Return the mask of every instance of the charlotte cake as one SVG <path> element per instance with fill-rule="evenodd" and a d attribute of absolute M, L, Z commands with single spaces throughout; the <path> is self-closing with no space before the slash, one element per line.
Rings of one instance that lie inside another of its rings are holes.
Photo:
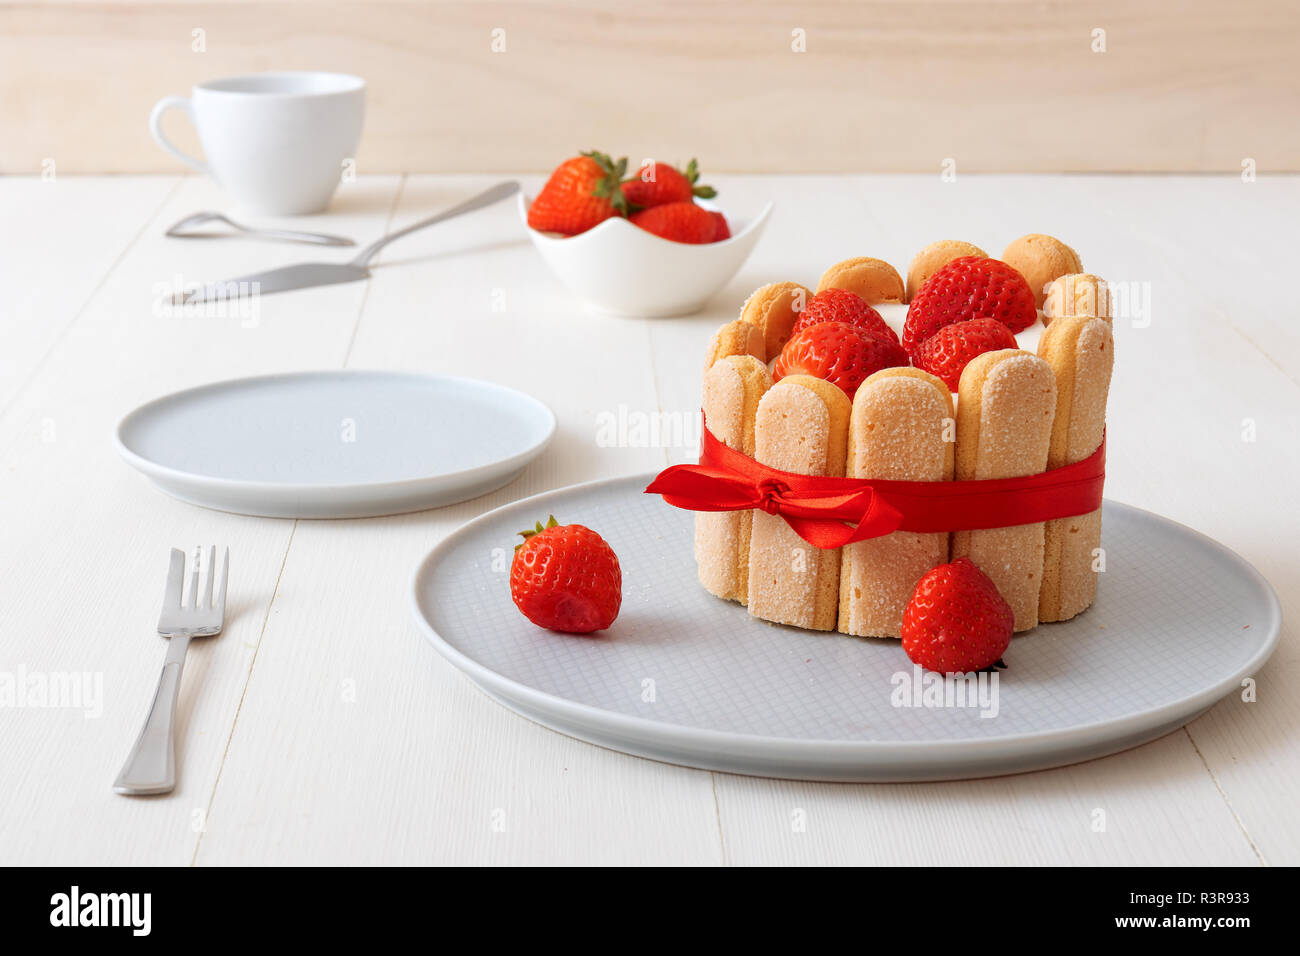
<path fill-rule="evenodd" d="M 1107 283 L 1093 274 L 1079 273 L 1061 276 L 1048 284 L 1043 305 L 1043 320 L 1045 325 L 1060 316 L 1093 316 L 1109 320 L 1112 318 L 1112 301 Z"/>
<path fill-rule="evenodd" d="M 799 317 L 813 295 L 799 282 L 776 282 L 754 291 L 738 320 L 724 325 L 709 343 L 702 401 L 706 426 L 724 444 L 774 468 L 801 474 L 923 481 L 982 479 L 1031 475 L 1089 458 L 1101 444 L 1113 355 L 1113 333 L 1109 319 L 1071 313 L 1108 303 L 1103 279 L 1081 273 L 1077 253 L 1053 237 L 1030 235 L 1010 244 L 1007 255 L 1025 275 L 1022 302 L 1041 278 L 1055 319 L 1041 337 L 1038 354 L 1007 347 L 965 356 L 955 400 L 942 380 L 922 369 L 905 366 L 866 370 L 856 379 L 843 354 L 825 356 L 826 370 L 806 375 L 806 362 L 775 381 L 771 372 L 783 350 L 818 359 L 801 338 L 815 324 L 845 326 L 839 333 L 897 339 L 893 330 L 879 330 L 865 301 L 847 313 L 842 302 L 814 322 Z M 746 605 L 751 615 L 777 623 L 866 637 L 899 637 L 902 616 L 918 580 L 936 566 L 967 556 L 991 579 L 1013 611 L 1015 631 L 1073 617 L 1096 598 L 1095 550 L 1100 546 L 1100 512 L 1013 527 L 921 534 L 903 531 L 825 551 L 808 544 L 781 517 L 761 511 L 697 513 L 695 547 L 701 583 L 714 595 Z M 889 264 L 865 257 L 839 262 L 824 274 L 819 287 L 902 299 L 902 282 Z M 915 257 L 909 276 L 920 276 L 932 266 L 971 271 L 970 256 L 986 257 L 976 246 L 950 241 L 932 244 Z M 851 353 L 882 356 L 881 365 L 907 360 L 900 352 L 882 348 Z M 1000 265 L 988 267 L 1020 283 L 1022 278 Z M 962 314 L 943 319 L 955 325 L 976 317 Z"/>
<path fill-rule="evenodd" d="M 838 550 L 821 550 L 802 540 L 781 517 L 754 510 L 749 562 L 748 603 L 750 614 L 774 622 L 825 631 L 836 629 L 840 556 Z M 851 405 L 845 393 L 835 385 L 810 376 L 797 374 L 788 376 L 768 390 L 759 403 L 755 431 L 755 460 L 782 470 L 807 475 L 843 477 Z"/>
<path fill-rule="evenodd" d="M 1051 365 L 1033 354 L 1016 348 L 982 354 L 968 364 L 961 375 L 957 413 L 956 479 L 960 480 L 1008 478 L 1042 473 L 1047 466 L 1058 389 Z M 953 532 L 952 557 L 970 557 L 992 580 L 1015 614 L 1015 631 L 1029 630 L 1037 624 L 1044 551 L 1044 525 L 1038 523 L 1011 527 Z"/>
<path fill-rule="evenodd" d="M 765 364 L 753 355 L 729 355 L 717 361 L 703 374 L 702 405 L 706 427 L 727 446 L 752 457 L 755 453 L 755 430 L 759 402 L 773 382 Z M 698 512 L 695 517 L 695 553 L 700 583 L 718 597 L 746 603 L 751 532 L 753 512 L 746 511 Z"/>
<path fill-rule="evenodd" d="M 1034 294 L 1037 307 L 1043 308 L 1047 285 L 1053 281 L 1065 275 L 1082 273 L 1082 264 L 1077 252 L 1063 242 L 1051 236 L 1039 234 L 1029 234 L 1013 241 L 1007 246 L 1002 255 L 1002 260 L 1017 269 L 1025 278 Z"/>
<path fill-rule="evenodd" d="M 866 379 L 855 394 L 848 434 L 846 470 L 847 477 L 928 481 L 951 481 L 954 471 L 954 443 L 944 437 L 953 422 L 954 411 L 950 392 L 941 380 L 919 369 L 899 367 L 880 370 Z M 897 531 L 884 536 L 846 545 L 842 550 L 838 631 L 858 636 L 899 637 L 903 612 L 920 577 L 930 569 L 949 560 L 949 534 Z"/>
<path fill-rule="evenodd" d="M 905 299 L 905 289 L 901 278 L 893 266 L 883 260 L 867 257 L 857 257 L 840 262 L 827 269 L 820 280 L 817 289 L 819 293 L 831 288 L 837 288 L 855 293 L 870 305 L 885 303 L 902 303 Z"/>
<path fill-rule="evenodd" d="M 1103 440 L 1107 399 L 1113 364 L 1113 331 L 1111 323 L 1100 318 L 1065 316 L 1053 322 L 1040 339 L 1038 354 L 1052 367 L 1059 390 L 1048 454 L 1049 469 L 1081 461 L 1095 452 Z M 1093 604 L 1098 580 L 1095 565 L 1101 532 L 1101 509 L 1088 514 L 1048 521 L 1045 527 L 1045 554 L 1038 618 L 1043 621 L 1067 620 Z"/>
<path fill-rule="evenodd" d="M 954 259 L 967 256 L 987 258 L 987 253 L 974 244 L 958 240 L 940 240 L 929 245 L 916 254 L 909 267 L 906 288 L 906 301 L 910 301 L 925 282 L 936 272 Z"/>

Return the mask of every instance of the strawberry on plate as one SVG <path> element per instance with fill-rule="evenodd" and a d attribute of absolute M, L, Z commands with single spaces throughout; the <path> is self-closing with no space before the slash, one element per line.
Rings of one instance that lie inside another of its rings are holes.
<path fill-rule="evenodd" d="M 792 328 L 792 335 L 808 327 L 827 322 L 842 322 L 853 326 L 864 332 L 898 343 L 898 336 L 875 309 L 857 294 L 847 290 L 830 288 L 816 294 L 808 302 Z"/>
<path fill-rule="evenodd" d="M 672 241 L 691 244 L 703 244 L 712 242 L 717 231 L 717 224 L 711 212 L 689 201 L 680 201 L 655 206 L 632 214 L 629 218 L 630 222 L 653 234 Z"/>
<path fill-rule="evenodd" d="M 898 343 L 867 333 L 845 322 L 829 321 L 810 326 L 791 336 L 774 363 L 772 374 L 774 383 L 789 374 L 803 373 L 825 380 L 839 386 L 851 400 L 863 380 L 883 368 L 908 365 L 907 355 Z"/>
<path fill-rule="evenodd" d="M 653 161 L 642 166 L 632 179 L 622 183 L 621 190 L 628 203 L 642 209 L 674 202 L 691 202 L 695 197 L 710 198 L 716 197 L 716 190 L 710 186 L 696 184 L 699 177 L 697 161 L 693 158 L 682 172 L 669 164 Z"/>
<path fill-rule="evenodd" d="M 990 578 L 969 558 L 963 557 L 950 563 L 935 567 L 921 577 L 903 614 L 901 630 L 902 646 L 908 657 L 923 668 L 944 674 L 967 673 L 988 668 L 999 660 L 1009 645 L 1014 629 L 1014 613 Z"/>
<path fill-rule="evenodd" d="M 1009 329 L 995 318 L 977 318 L 945 326 L 919 344 L 913 356 L 914 366 L 941 378 L 953 393 L 957 391 L 961 375 L 967 364 L 977 356 L 986 352 L 1017 347 L 1016 339 Z"/>
<path fill-rule="evenodd" d="M 571 236 L 585 232 L 609 218 L 626 215 L 628 204 L 619 186 L 628 165 L 625 157 L 615 162 L 607 154 L 591 151 L 565 161 L 556 168 L 529 208 L 527 219 L 528 225 L 535 230 Z"/>
<path fill-rule="evenodd" d="M 1033 325 L 1037 317 L 1034 294 L 1021 274 L 1011 266 L 999 260 L 966 255 L 952 260 L 929 278 L 913 298 L 908 311 L 902 338 L 902 346 L 913 356 L 921 343 L 945 326 L 977 318 L 995 318 L 1015 334 Z"/>
<path fill-rule="evenodd" d="M 559 525 L 552 514 L 545 526 L 538 522 L 533 530 L 521 532 L 524 542 L 516 547 L 511 567 L 510 582 L 512 599 L 526 618 L 538 626 L 562 632 L 587 633 L 609 627 L 617 617 L 621 602 L 621 570 L 617 556 L 601 535 L 579 524 Z"/>

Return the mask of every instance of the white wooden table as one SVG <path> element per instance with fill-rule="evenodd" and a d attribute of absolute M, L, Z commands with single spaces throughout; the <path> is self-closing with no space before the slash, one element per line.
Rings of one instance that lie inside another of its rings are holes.
<path fill-rule="evenodd" d="M 598 446 L 595 426 L 600 412 L 693 411 L 704 340 L 758 284 L 783 278 L 813 283 L 827 264 L 852 255 L 878 255 L 903 268 L 917 248 L 937 238 L 966 238 L 994 252 L 1024 232 L 1055 233 L 1079 249 L 1090 272 L 1149 285 L 1151 324 L 1120 323 L 1110 417 L 1108 496 L 1165 514 L 1214 536 L 1252 561 L 1278 589 L 1289 622 L 1299 614 L 1300 314 L 1292 288 L 1298 179 L 1217 177 L 1091 177 L 716 177 L 724 205 L 743 211 L 774 198 L 777 210 L 752 260 L 703 315 L 669 321 L 591 316 L 548 274 L 524 236 L 512 204 L 413 236 L 385 250 L 372 281 L 265 298 L 256 320 L 165 318 L 153 308 L 160 284 L 222 278 L 314 256 L 311 247 L 163 238 L 164 227 L 188 212 L 229 206 L 215 187 L 195 177 L 0 179 L 0 675 L 87 673 L 103 683 L 100 708 L 0 706 L 0 862 L 69 864 L 446 863 L 813 863 L 1300 864 L 1295 788 L 1300 778 L 1300 641 L 1290 623 L 1251 703 L 1230 697 L 1185 729 L 1123 755 L 1053 771 L 962 783 L 884 786 L 821 785 L 730 776 L 663 765 L 603 750 L 538 727 L 493 703 L 434 652 L 411 623 L 406 591 L 416 562 L 447 533 L 481 511 L 529 494 L 592 478 L 656 469 L 692 450 Z M 436 511 L 373 520 L 300 522 L 242 517 L 193 508 L 160 494 L 117 459 L 109 438 L 116 419 L 142 401 L 184 386 L 269 371 L 347 367 L 413 369 L 476 376 L 517 386 L 550 404 L 561 421 L 556 443 L 519 481 L 488 497 Z M 145 711 L 165 649 L 154 632 L 168 547 L 230 544 L 231 596 L 226 633 L 191 647 L 180 706 L 180 785 L 170 797 L 130 800 L 109 791 Z M 483 177 L 366 177 L 343 187 L 331 213 L 301 224 L 368 240 L 483 188 Z"/>

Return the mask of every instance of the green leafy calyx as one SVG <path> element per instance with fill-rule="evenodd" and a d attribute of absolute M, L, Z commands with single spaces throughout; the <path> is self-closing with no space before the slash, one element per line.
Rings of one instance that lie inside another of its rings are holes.
<path fill-rule="evenodd" d="M 537 522 L 534 529 L 528 529 L 518 533 L 524 538 L 524 541 L 514 546 L 516 551 L 531 538 L 539 534 L 548 529 L 553 528 L 558 526 L 558 522 L 553 515 L 549 515 L 547 523 L 544 526 L 541 522 Z"/>
<path fill-rule="evenodd" d="M 683 175 L 691 185 L 694 196 L 702 198 L 714 198 L 717 194 L 716 188 L 708 185 L 697 185 L 699 174 L 697 159 L 692 158 L 684 170 Z"/>
<path fill-rule="evenodd" d="M 607 154 L 593 150 L 581 152 L 582 156 L 589 158 L 596 162 L 602 171 L 602 176 L 593 189 L 593 195 L 599 198 L 607 199 L 618 213 L 625 216 L 628 211 L 628 204 L 620 188 L 627 171 L 628 159 L 623 157 L 615 161 Z"/>

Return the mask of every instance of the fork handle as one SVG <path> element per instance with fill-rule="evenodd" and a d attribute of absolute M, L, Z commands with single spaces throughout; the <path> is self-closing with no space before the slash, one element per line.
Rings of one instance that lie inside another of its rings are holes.
<path fill-rule="evenodd" d="M 169 638 L 166 658 L 148 715 L 130 754 L 113 785 L 114 792 L 129 795 L 161 794 L 173 791 L 175 784 L 175 714 L 186 651 L 191 638 L 187 635 L 174 635 Z"/>

